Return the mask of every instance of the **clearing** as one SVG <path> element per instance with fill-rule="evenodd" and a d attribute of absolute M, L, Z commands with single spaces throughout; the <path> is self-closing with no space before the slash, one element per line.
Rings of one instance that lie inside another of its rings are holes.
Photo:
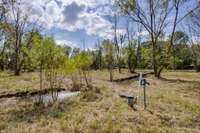
<path fill-rule="evenodd" d="M 134 132 L 143 133 L 162 133 L 166 132 L 173 133 L 200 133 L 200 74 L 192 71 L 168 71 L 163 73 L 163 79 L 158 80 L 151 75 L 146 77 L 151 84 L 147 91 L 148 101 L 147 110 L 143 109 L 142 99 L 138 92 L 138 81 L 134 79 L 122 82 L 109 82 L 109 73 L 106 71 L 92 71 L 91 74 L 93 80 L 93 84 L 99 88 L 86 92 L 82 92 L 79 96 L 68 98 L 61 102 L 59 102 L 45 106 L 37 106 L 30 101 L 25 99 L 13 98 L 0 98 L 0 133 L 28 133 L 32 132 L 40 133 L 38 132 L 45 133 L 51 132 L 58 133 L 130 133 Z M 7 73 L 1 73 L 0 84 L 0 94 L 18 92 L 28 90 L 37 90 L 39 83 L 38 73 L 29 73 L 23 74 L 19 77 L 11 76 Z M 123 93 L 140 96 L 136 110 L 134 110 L 127 105 L 127 101 L 118 96 Z M 122 74 L 115 73 L 115 79 L 123 78 L 131 76 L 125 69 Z"/>

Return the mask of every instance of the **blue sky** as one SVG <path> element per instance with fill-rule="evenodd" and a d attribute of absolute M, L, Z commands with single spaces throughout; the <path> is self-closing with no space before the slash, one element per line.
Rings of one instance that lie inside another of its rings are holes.
<path fill-rule="evenodd" d="M 31 18 L 34 19 L 40 16 L 40 23 L 44 28 L 43 32 L 47 35 L 53 36 L 57 42 L 57 43 L 62 44 L 66 44 L 74 47 L 78 47 L 82 48 L 84 41 L 87 48 L 93 48 L 97 40 L 106 39 L 113 39 L 113 24 L 111 21 L 112 16 L 116 9 L 114 5 L 114 0 L 31 0 L 33 1 L 25 0 L 21 0 L 24 2 L 25 12 L 29 11 L 31 14 Z M 126 23 L 124 18 L 120 17 L 120 22 L 118 31 L 121 33 L 125 32 L 126 27 Z M 188 0 L 192 3 L 185 5 L 186 9 L 182 10 L 181 14 L 182 16 L 187 9 L 192 9 L 196 0 Z M 146 31 L 142 31 L 145 36 Z"/>

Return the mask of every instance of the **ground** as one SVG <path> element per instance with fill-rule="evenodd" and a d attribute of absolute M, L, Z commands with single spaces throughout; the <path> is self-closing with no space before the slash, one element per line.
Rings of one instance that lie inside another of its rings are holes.
<path fill-rule="evenodd" d="M 192 71 L 167 71 L 162 74 L 163 79 L 157 79 L 150 75 L 146 77 L 151 84 L 147 89 L 147 98 L 148 102 L 146 111 L 143 108 L 142 89 L 138 90 L 138 84 L 137 80 L 131 80 L 123 82 L 109 82 L 109 73 L 106 71 L 92 71 L 91 74 L 93 85 L 99 87 L 93 91 L 83 92 L 77 97 L 69 98 L 59 103 L 50 104 L 47 106 L 37 106 L 30 101 L 10 99 L 0 99 L 0 132 L 3 133 L 31 133 L 29 132 L 38 133 L 99 133 L 164 133 L 166 132 L 171 133 L 200 133 L 200 74 Z M 9 93 L 19 91 L 38 89 L 38 73 L 33 73 L 23 74 L 19 77 L 11 76 L 7 73 L 1 73 L 0 84 L 0 94 Z M 136 110 L 129 107 L 126 100 L 119 97 L 119 94 L 127 94 L 139 97 L 138 101 L 138 105 L 136 105 Z M 115 73 L 115 79 L 131 76 L 125 69 L 122 74 Z"/>

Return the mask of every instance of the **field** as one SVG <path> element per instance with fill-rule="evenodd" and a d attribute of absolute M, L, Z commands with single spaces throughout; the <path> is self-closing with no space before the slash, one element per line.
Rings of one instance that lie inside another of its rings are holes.
<path fill-rule="evenodd" d="M 109 73 L 105 70 L 101 71 L 91 71 L 92 82 L 97 88 L 91 91 L 83 92 L 77 97 L 68 98 L 61 102 L 57 102 L 46 106 L 38 106 L 27 100 L 12 98 L 7 99 L 7 98 L 0 99 L 0 132 L 3 133 L 51 133 L 125 133 L 175 133 L 200 133 L 200 74 L 192 71 L 167 71 L 162 74 L 163 79 L 156 79 L 153 75 L 149 75 L 145 78 L 150 82 L 150 86 L 147 89 L 147 109 L 144 110 L 142 101 L 142 90 L 139 91 L 138 86 L 138 81 L 134 79 L 122 82 L 109 82 Z M 0 95 L 7 93 L 18 92 L 26 90 L 37 90 L 39 87 L 39 80 L 38 73 L 29 73 L 23 74 L 18 77 L 12 76 L 7 72 L 1 73 L 0 82 Z M 139 96 L 138 103 L 135 110 L 128 106 L 126 99 L 119 98 L 119 94 L 126 94 L 135 96 Z M 125 69 L 122 74 L 115 73 L 115 79 L 131 76 Z M 142 70 L 136 70 L 139 72 Z"/>

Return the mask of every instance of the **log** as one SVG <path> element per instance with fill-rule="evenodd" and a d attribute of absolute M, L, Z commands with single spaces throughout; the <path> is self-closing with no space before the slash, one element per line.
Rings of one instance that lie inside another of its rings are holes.
<path fill-rule="evenodd" d="M 47 89 L 41 90 L 31 91 L 27 91 L 17 92 L 11 93 L 5 94 L 7 93 L 0 94 L 0 99 L 5 98 L 19 97 L 32 96 L 40 94 L 46 94 L 52 91 L 57 91 L 58 92 L 67 90 L 64 88 L 54 88 L 52 89 Z"/>
<path fill-rule="evenodd" d="M 121 82 L 134 79 L 138 79 L 140 75 L 141 74 L 138 74 L 136 75 L 124 78 L 113 80 L 113 82 Z M 143 77 L 145 77 L 145 76 L 154 74 L 154 72 L 151 72 L 143 74 Z"/>

